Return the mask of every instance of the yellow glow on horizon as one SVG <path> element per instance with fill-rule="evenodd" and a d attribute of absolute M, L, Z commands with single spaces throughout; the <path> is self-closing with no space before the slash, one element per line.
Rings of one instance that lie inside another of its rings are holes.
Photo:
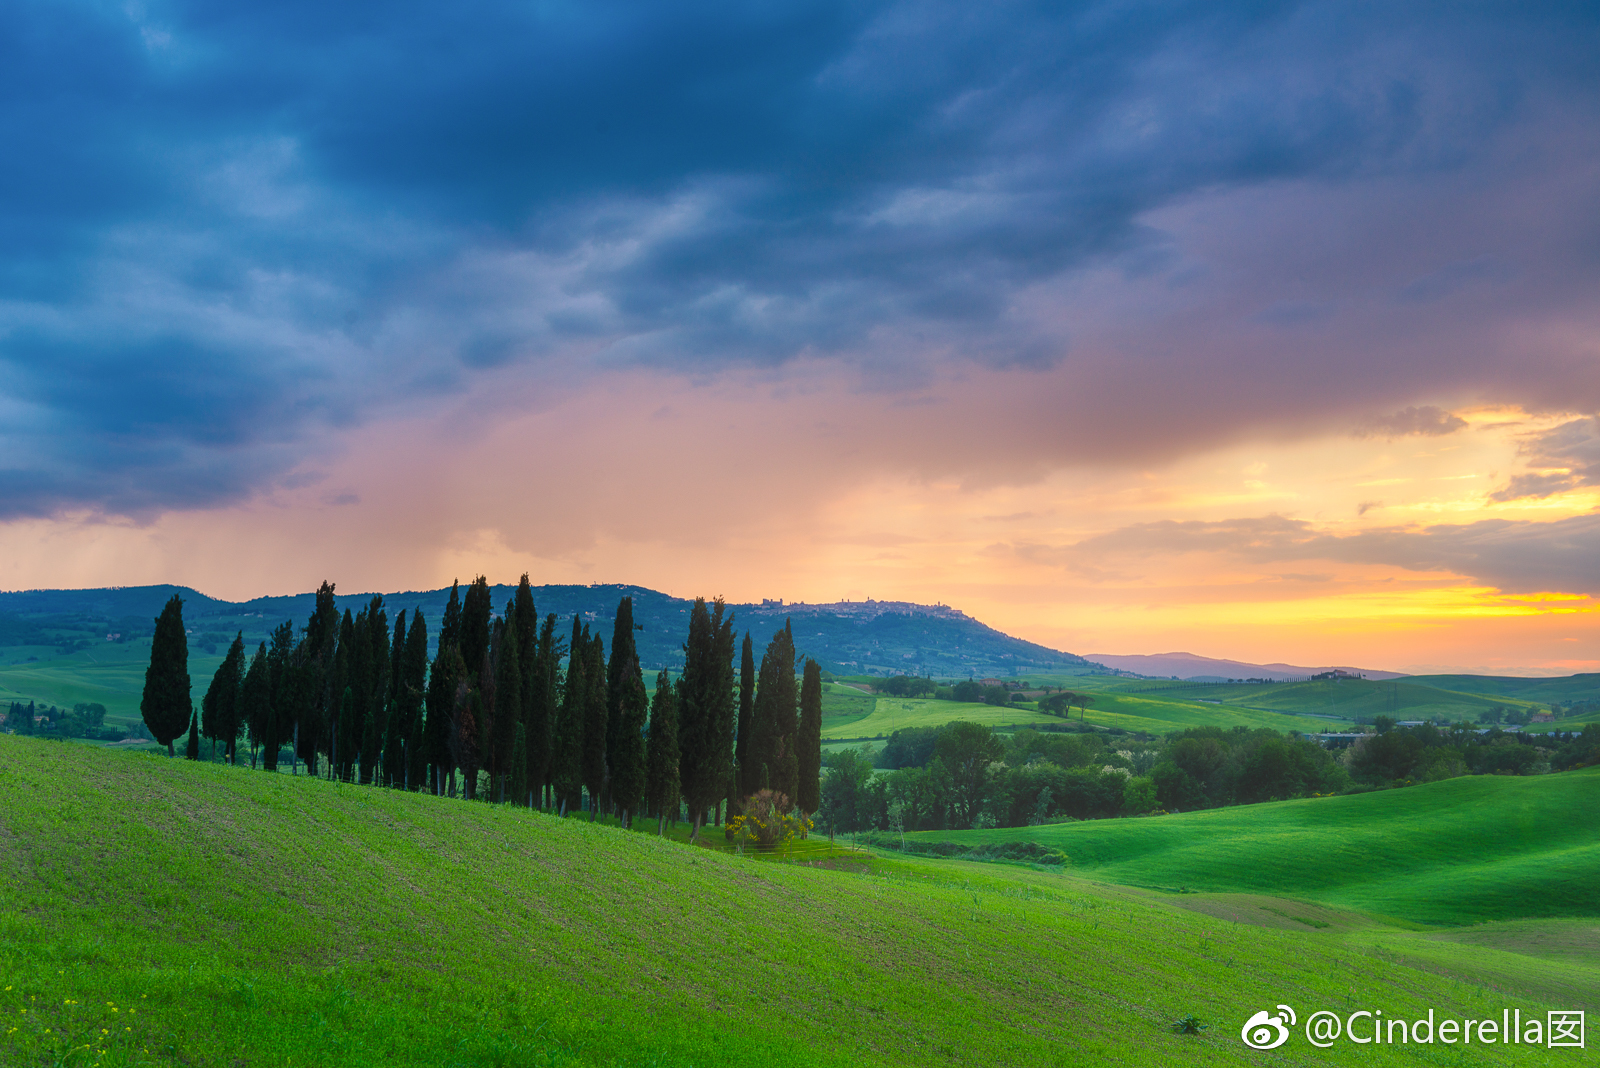
<path fill-rule="evenodd" d="M 894 464 L 852 465 L 863 443 L 817 436 L 816 426 L 852 405 L 838 425 L 872 425 L 880 439 L 917 430 L 924 413 L 871 408 L 872 398 L 823 393 L 778 403 L 760 389 L 698 391 L 668 385 L 587 396 L 524 413 L 471 435 L 451 437 L 434 425 L 398 422 L 368 434 L 328 467 L 325 482 L 206 512 L 171 513 L 144 523 L 79 516 L 0 523 L 0 587 L 180 583 L 229 599 L 309 590 L 325 577 L 352 591 L 420 589 L 481 573 L 511 582 L 525 569 L 540 583 L 627 582 L 682 596 L 724 594 L 730 601 L 876 599 L 948 603 L 1001 630 L 1075 652 L 1187 651 L 1264 662 L 1488 665 L 1513 669 L 1590 663 L 1583 653 L 1600 646 L 1600 615 L 1592 598 L 1570 591 L 1506 595 L 1465 574 L 1303 557 L 1295 542 L 1498 520 L 1545 522 L 1600 512 L 1600 491 L 1590 488 L 1504 503 L 1490 497 L 1526 464 L 1525 437 L 1564 421 L 1495 407 L 1459 412 L 1469 426 L 1445 437 L 1388 439 L 1331 433 L 1288 442 L 1244 443 L 1134 469 L 1064 464 L 1010 478 L 962 479 L 945 467 L 921 478 Z M 549 441 L 564 442 L 559 462 L 529 462 L 507 494 L 504 457 L 551 457 Z M 769 455 L 727 449 L 726 440 L 789 440 Z M 1288 544 L 1278 553 L 1249 544 L 1251 522 Z M 685 470 L 708 471 L 704 485 L 684 486 Z"/>

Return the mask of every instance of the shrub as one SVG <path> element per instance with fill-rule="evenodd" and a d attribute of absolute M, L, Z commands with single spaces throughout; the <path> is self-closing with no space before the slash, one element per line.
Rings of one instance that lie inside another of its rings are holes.
<path fill-rule="evenodd" d="M 775 847 L 793 839 L 805 837 L 814 824 L 802 815 L 793 812 L 793 806 L 786 795 L 772 790 L 762 790 L 745 800 L 743 814 L 733 818 L 728 825 L 730 836 L 736 842 L 753 844 L 766 848 Z"/>

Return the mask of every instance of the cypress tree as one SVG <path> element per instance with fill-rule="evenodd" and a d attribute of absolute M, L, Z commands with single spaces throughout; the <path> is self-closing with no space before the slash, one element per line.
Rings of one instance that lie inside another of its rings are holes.
<path fill-rule="evenodd" d="M 335 739 L 341 750 L 348 744 L 348 740 L 353 732 L 353 723 L 355 716 L 355 689 L 347 685 L 343 691 L 336 720 Z M 346 780 L 351 763 L 342 751 L 336 751 L 331 762 L 336 777 L 341 781 Z"/>
<path fill-rule="evenodd" d="M 763 655 L 752 718 L 751 764 L 757 783 L 781 793 L 794 802 L 798 770 L 794 762 L 797 696 L 794 677 L 794 652 L 790 628 L 787 624 L 773 636 Z"/>
<path fill-rule="evenodd" d="M 292 718 L 298 700 L 296 674 L 293 670 L 295 643 L 292 623 L 286 621 L 273 630 L 266 663 L 268 691 L 270 695 L 262 722 L 263 770 L 276 771 L 280 747 L 292 734 Z"/>
<path fill-rule="evenodd" d="M 595 819 L 599 808 L 607 777 L 607 739 L 608 709 L 605 656 L 602 640 L 597 633 L 588 644 L 588 657 L 585 667 L 585 701 L 583 709 L 583 723 L 582 766 L 583 782 L 589 793 L 589 813 L 591 822 Z"/>
<path fill-rule="evenodd" d="M 635 642 L 631 597 L 623 597 L 618 607 L 607 679 L 608 714 L 606 743 L 610 798 L 614 807 L 622 811 L 624 825 L 629 826 L 642 798 L 645 784 L 645 750 L 644 731 L 649 709 L 649 698 L 645 688 Z"/>
<path fill-rule="evenodd" d="M 489 653 L 492 606 L 491 594 L 486 577 L 477 576 L 464 595 L 461 608 L 461 631 L 459 640 L 462 656 L 468 670 L 474 678 L 478 676 Z"/>
<path fill-rule="evenodd" d="M 756 688 L 756 673 L 751 636 L 747 630 L 742 643 L 739 694 L 739 706 L 735 744 L 736 800 L 747 798 L 756 792 L 753 781 L 749 752 L 752 730 L 753 705 Z"/>
<path fill-rule="evenodd" d="M 339 739 L 340 778 L 354 783 L 364 772 L 364 744 L 367 725 L 372 715 L 371 704 L 376 682 L 376 666 L 373 654 L 375 621 L 369 606 L 363 606 L 354 617 L 350 638 L 350 648 L 345 686 L 352 691 L 351 713 L 347 721 L 342 723 Z M 387 638 L 386 620 L 381 627 L 383 638 Z"/>
<path fill-rule="evenodd" d="M 328 749 L 331 779 L 345 779 L 350 761 L 350 742 L 347 736 L 348 726 L 343 713 L 343 695 L 346 688 L 351 688 L 356 645 L 352 615 L 347 607 L 340 623 L 337 648 L 332 661 L 332 685 L 335 701 L 331 708 L 328 735 Z"/>
<path fill-rule="evenodd" d="M 525 782 L 527 775 L 526 737 L 521 720 L 523 705 L 521 690 L 523 674 L 520 662 L 520 629 L 514 602 L 507 603 L 505 620 L 495 652 L 493 743 L 496 758 L 492 766 L 503 801 L 511 779 Z M 520 802 L 520 795 L 515 790 L 509 795 Z M 522 738 L 521 750 L 516 747 L 518 737 Z"/>
<path fill-rule="evenodd" d="M 465 669 L 457 646 L 441 644 L 429 675 L 426 703 L 426 719 L 422 746 L 428 763 L 434 768 L 429 787 L 437 794 L 444 793 L 444 782 L 455 766 L 451 751 L 451 726 L 456 698 L 456 689 L 465 677 Z"/>
<path fill-rule="evenodd" d="M 422 706 L 425 698 L 428 668 L 428 642 L 426 622 L 419 609 L 414 612 L 407 639 L 401 674 L 400 692 L 404 716 L 405 741 L 404 754 L 406 763 L 404 785 L 411 790 L 422 789 L 426 777 L 427 751 L 424 742 Z"/>
<path fill-rule="evenodd" d="M 381 595 L 375 595 L 367 608 L 367 637 L 370 644 L 366 682 L 368 687 L 360 738 L 360 783 L 372 783 L 381 758 L 381 746 L 386 733 L 387 697 L 391 672 L 389 636 L 386 610 Z"/>
<path fill-rule="evenodd" d="M 685 644 L 685 666 L 678 685 L 680 780 L 683 797 L 689 806 L 692 824 L 691 840 L 696 840 L 708 810 L 724 796 L 733 756 L 734 701 L 732 616 L 725 618 L 726 604 L 718 597 L 709 611 L 704 598 L 697 598 L 691 611 L 689 636 Z"/>
<path fill-rule="evenodd" d="M 427 636 L 420 611 L 414 611 L 409 631 L 406 626 L 406 613 L 403 609 L 397 617 L 392 653 L 388 704 L 389 710 L 383 753 L 383 782 L 394 788 L 413 788 L 420 784 L 422 773 L 416 766 L 413 738 L 416 734 L 423 697 L 427 666 Z"/>
<path fill-rule="evenodd" d="M 157 617 L 141 704 L 142 717 L 155 740 L 168 747 L 169 757 L 174 756 L 173 741 L 182 734 L 192 718 L 189 675 L 187 669 L 187 645 L 182 616 L 182 599 L 175 593 Z"/>
<path fill-rule="evenodd" d="M 333 689 L 333 670 L 336 657 L 339 621 L 334 584 L 324 581 L 317 591 L 314 611 L 307 624 L 304 636 L 304 693 L 299 707 L 294 732 L 297 742 L 297 756 L 306 764 L 308 774 L 317 775 L 318 754 L 325 749 L 335 696 Z"/>
<path fill-rule="evenodd" d="M 539 795 L 542 808 L 545 790 L 550 781 L 553 755 L 553 732 L 559 709 L 558 694 L 559 664 L 564 651 L 563 641 L 556 636 L 557 617 L 552 613 L 547 615 L 540 629 L 530 664 L 526 663 L 528 683 L 524 692 L 528 750 L 528 775 L 531 788 Z"/>
<path fill-rule="evenodd" d="M 478 773 L 482 765 L 482 727 L 485 717 L 481 691 L 464 680 L 457 684 L 450 739 L 452 755 L 462 774 L 462 796 L 469 801 L 476 800 Z"/>
<path fill-rule="evenodd" d="M 532 806 L 532 794 L 528 786 L 526 744 L 526 731 L 523 724 L 517 723 L 510 764 L 510 774 L 509 799 L 512 804 Z"/>
<path fill-rule="evenodd" d="M 452 590 L 442 617 L 439 647 L 453 646 L 459 648 L 461 637 L 461 626 L 462 608 L 458 581 L 453 581 Z"/>
<path fill-rule="evenodd" d="M 515 593 L 513 604 L 507 615 L 508 620 L 514 616 L 516 622 L 518 662 L 522 670 L 522 689 L 524 693 L 524 720 L 527 706 L 527 695 L 537 656 L 537 643 L 539 620 L 533 599 L 528 573 L 523 573 Z"/>
<path fill-rule="evenodd" d="M 580 616 L 574 615 L 565 679 L 552 733 L 550 778 L 559 814 L 563 816 L 581 798 L 584 713 L 587 701 L 587 648 L 589 644 L 587 626 L 580 627 Z"/>
<path fill-rule="evenodd" d="M 669 807 L 675 814 L 679 799 L 678 718 L 676 708 L 676 695 L 664 668 L 658 674 L 650 715 L 647 747 L 645 803 L 658 817 L 658 835 L 662 833 Z"/>
<path fill-rule="evenodd" d="M 404 664 L 407 638 L 406 609 L 397 613 L 389 659 L 390 672 L 387 693 L 385 725 L 382 746 L 382 763 L 378 778 L 379 785 L 394 787 L 402 783 L 404 776 L 404 741 L 409 735 L 409 725 L 402 706 Z"/>
<path fill-rule="evenodd" d="M 245 666 L 245 657 L 241 631 L 236 636 L 216 673 L 202 701 L 202 734 L 214 740 L 221 739 L 224 743 L 224 758 L 231 762 L 234 758 L 240 718 L 240 696 Z"/>
<path fill-rule="evenodd" d="M 796 800 L 798 808 L 808 817 L 815 813 L 820 805 L 820 793 L 822 694 L 821 669 L 816 661 L 808 657 L 805 661 L 800 694 L 800 718 L 797 737 L 796 752 L 798 779 Z"/>
<path fill-rule="evenodd" d="M 200 728 L 197 714 L 191 711 L 191 717 L 186 748 L 186 758 L 190 760 L 198 760 L 199 754 L 199 746 Z"/>
<path fill-rule="evenodd" d="M 245 676 L 241 694 L 242 713 L 251 747 L 251 768 L 256 768 L 256 748 L 260 743 L 267 728 L 267 721 L 271 714 L 271 685 L 267 663 L 267 644 L 262 641 L 253 657 Z"/>

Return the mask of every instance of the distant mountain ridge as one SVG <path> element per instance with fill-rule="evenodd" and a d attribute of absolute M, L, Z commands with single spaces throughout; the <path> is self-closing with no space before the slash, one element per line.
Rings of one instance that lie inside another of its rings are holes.
<path fill-rule="evenodd" d="M 1290 665 L 1282 663 L 1254 664 L 1232 660 L 1211 658 L 1185 652 L 1171 652 L 1161 654 L 1139 655 L 1088 654 L 1086 659 L 1112 669 L 1152 677 L 1190 679 L 1260 678 L 1287 681 L 1307 678 L 1320 673 L 1337 670 L 1358 674 L 1374 681 L 1407 677 L 1404 673 L 1337 665 L 1316 667 Z"/>
<path fill-rule="evenodd" d="M 759 654 L 774 632 L 790 619 L 799 654 L 812 656 L 827 669 L 840 674 L 927 674 L 944 677 L 1014 676 L 1039 671 L 1092 668 L 1084 658 L 1004 634 L 949 606 L 868 600 L 863 602 L 730 604 L 738 634 L 749 631 Z M 206 596 L 186 587 L 164 586 L 0 592 L 0 617 L 51 622 L 51 632 L 67 628 L 146 634 L 163 605 L 175 592 L 185 599 L 185 623 L 197 633 L 243 629 L 247 640 L 255 642 L 287 618 L 302 627 L 314 607 L 314 592 L 232 602 Z M 617 605 L 623 596 L 632 596 L 635 622 L 644 629 L 635 637 L 642 663 L 651 670 L 680 665 L 692 601 L 631 585 L 551 585 L 532 588 L 539 615 L 554 612 L 566 632 L 575 613 L 609 644 Z M 450 588 L 382 594 L 391 622 L 399 611 L 422 610 L 434 642 Z M 371 600 L 373 593 L 337 594 L 338 607 L 354 612 Z M 515 593 L 512 585 L 491 586 L 493 602 L 498 612 Z"/>

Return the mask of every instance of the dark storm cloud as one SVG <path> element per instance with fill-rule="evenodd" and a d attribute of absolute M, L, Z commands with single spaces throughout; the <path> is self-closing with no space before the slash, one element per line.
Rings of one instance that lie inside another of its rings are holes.
<path fill-rule="evenodd" d="M 1419 572 L 1443 571 L 1465 576 L 1506 593 L 1565 592 L 1600 596 L 1600 513 L 1550 522 L 1487 520 L 1469 524 L 1435 525 L 1418 530 L 1382 529 L 1347 535 L 1325 534 L 1306 521 L 1273 516 L 1220 521 L 1166 521 L 1130 526 L 1080 543 L 1058 553 L 1059 561 L 1094 567 L 1092 562 L 1125 554 L 1143 556 L 1200 553 L 1220 554 L 1254 563 L 1325 560 L 1356 564 L 1392 566 Z"/>
<path fill-rule="evenodd" d="M 398 401 L 458 390 L 492 368 L 652 365 L 699 372 L 820 355 L 844 359 L 885 390 L 920 383 L 929 358 L 1048 368 L 1067 356 L 1073 326 L 1027 310 L 1028 293 L 1081 269 L 1105 264 L 1130 279 L 1193 276 L 1167 238 L 1140 222 L 1141 214 L 1200 194 L 1308 180 L 1332 185 L 1454 174 L 1480 166 L 1497 134 L 1539 117 L 1535 100 L 1593 106 L 1596 20 L 1582 8 L 1285 4 L 1213 5 L 718 4 L 248 3 L 175 0 L 143 4 L 16 4 L 0 7 L 0 129 L 10 160 L 0 184 L 0 518 L 79 506 L 125 512 L 205 504 L 254 490 L 328 448 L 330 434 Z M 1498 257 L 1449 256 L 1387 297 L 1394 307 L 1432 308 L 1517 275 Z M 1338 327 L 1348 305 L 1321 293 L 1257 304 L 1256 322 L 1285 338 Z"/>

